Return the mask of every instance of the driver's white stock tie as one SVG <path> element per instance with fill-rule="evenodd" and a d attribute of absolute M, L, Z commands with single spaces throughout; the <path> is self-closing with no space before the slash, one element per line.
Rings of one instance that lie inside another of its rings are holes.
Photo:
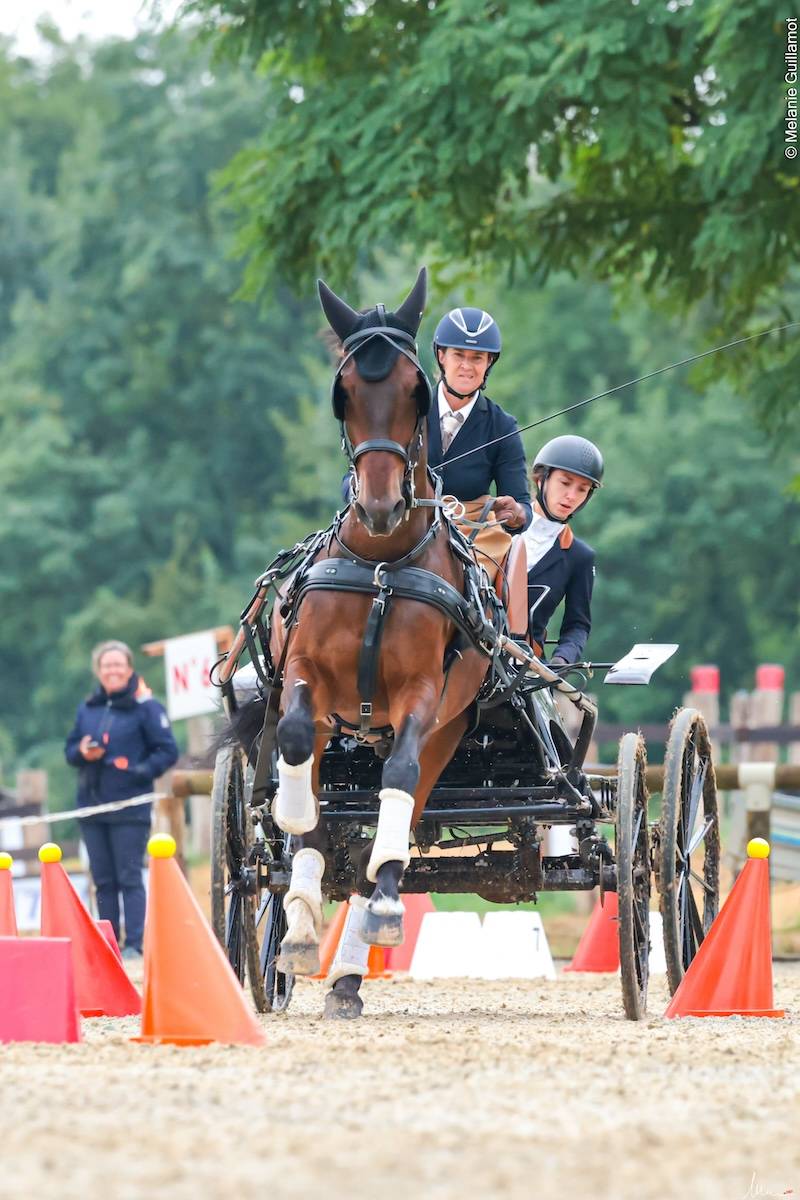
<path fill-rule="evenodd" d="M 398 861 L 406 868 L 410 860 L 410 830 L 414 804 L 414 797 L 400 789 L 387 787 L 382 789 L 379 794 L 380 807 L 376 835 L 366 874 L 369 881 L 376 882 L 378 869 L 387 862 Z"/>
<path fill-rule="evenodd" d="M 311 786 L 313 758 L 313 753 L 306 761 L 297 765 L 288 764 L 281 755 L 278 760 L 278 775 L 279 783 L 272 807 L 272 814 L 277 825 L 284 831 L 298 836 L 309 832 L 317 826 L 318 816 L 317 802 Z"/>
<path fill-rule="evenodd" d="M 328 987 L 332 987 L 340 979 L 346 976 L 357 975 L 363 977 L 367 972 L 370 946 L 361 936 L 366 911 L 367 899 L 361 896 L 355 895 L 350 897 L 347 915 L 339 943 L 326 980 Z"/>

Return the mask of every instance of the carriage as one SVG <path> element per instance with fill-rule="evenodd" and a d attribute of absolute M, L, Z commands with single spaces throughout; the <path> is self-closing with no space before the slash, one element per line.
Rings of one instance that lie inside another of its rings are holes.
<path fill-rule="evenodd" d="M 661 815 L 656 822 L 650 813 L 645 742 L 635 731 L 621 737 L 616 772 L 606 776 L 585 763 L 597 720 L 596 704 L 572 679 L 589 679 L 592 663 L 552 670 L 528 639 L 530 598 L 522 539 L 517 538 L 493 580 L 459 529 L 458 501 L 441 496 L 441 480 L 428 470 L 425 426 L 432 390 L 417 357 L 416 338 L 425 298 L 424 268 L 404 303 L 391 314 L 381 305 L 358 314 L 320 283 L 321 305 L 343 348 L 331 394 L 355 488 L 352 501 L 330 526 L 279 555 L 261 576 L 230 652 L 219 665 L 218 678 L 229 717 L 260 704 L 258 728 L 219 750 L 213 782 L 212 910 L 214 927 L 240 980 L 248 980 L 259 1011 L 279 1011 L 289 1004 L 294 978 L 280 969 L 295 932 L 286 933 L 283 899 L 307 850 L 297 835 L 320 828 L 313 902 L 321 921 L 321 888 L 330 901 L 371 893 L 365 942 L 391 946 L 402 933 L 402 892 L 471 893 L 506 904 L 533 901 L 542 891 L 593 890 L 617 893 L 622 992 L 626 1016 L 638 1020 L 645 1013 L 649 962 L 649 914 L 653 875 L 659 892 L 670 987 L 676 988 L 718 909 L 719 821 L 709 738 L 701 715 L 688 708 L 675 714 L 667 746 Z M 675 648 L 643 645 L 607 668 L 606 683 L 643 684 Z M 281 807 L 303 771 L 303 824 L 294 832 Z M 570 832 L 567 852 L 548 853 L 547 831 L 563 826 Z M 568 733 L 565 710 L 576 715 L 574 734 Z M 405 813 L 401 843 L 393 816 Z M 236 671 L 246 650 L 250 667 Z"/>
<path fill-rule="evenodd" d="M 511 695 L 488 696 L 432 792 L 415 836 L 415 849 L 402 883 L 404 893 L 472 893 L 508 905 L 532 901 L 547 890 L 617 892 L 621 983 L 625 1015 L 634 1020 L 644 1017 L 647 1000 L 651 894 L 654 882 L 659 896 L 669 988 L 674 992 L 717 913 L 719 902 L 719 813 L 709 735 L 702 715 L 692 708 L 679 709 L 672 721 L 666 749 L 660 814 L 653 816 L 647 784 L 646 748 L 641 734 L 629 731 L 621 738 L 615 774 L 595 773 L 584 761 L 597 721 L 597 707 L 585 693 L 538 662 L 528 660 Z M 295 838 L 276 827 L 269 809 L 278 784 L 273 750 L 270 770 L 259 786 L 256 774 L 258 755 L 229 744 L 218 752 L 212 791 L 212 919 L 217 934 L 241 983 L 248 982 L 258 1011 L 281 1012 L 290 1003 L 294 978 L 279 971 L 275 959 L 286 928 L 282 899 L 288 886 Z M 331 851 L 326 861 L 325 888 L 328 900 L 343 900 L 366 885 L 359 865 L 377 820 L 380 765 L 387 746 L 342 729 L 333 729 L 321 763 L 319 802 L 330 833 Z M 264 639 L 256 668 L 229 674 L 228 702 L 234 705 L 269 671 L 268 641 Z M 648 668 L 637 667 L 630 678 L 631 656 L 608 668 L 606 682 L 642 682 Z M 572 836 L 569 853 L 546 855 L 547 830 L 565 826 Z M 576 736 L 568 735 L 563 703 L 573 706 L 579 722 Z M 253 606 L 243 619 L 251 632 L 266 629 Z M 587 676 L 599 668 L 583 662 L 572 669 Z"/>

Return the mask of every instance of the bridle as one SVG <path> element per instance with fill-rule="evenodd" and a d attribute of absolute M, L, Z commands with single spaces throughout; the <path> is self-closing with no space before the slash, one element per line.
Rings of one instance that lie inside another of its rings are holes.
<path fill-rule="evenodd" d="M 382 325 L 357 331 L 345 338 L 342 343 L 344 355 L 338 366 L 333 380 L 331 397 L 334 414 L 340 422 L 342 448 L 347 458 L 352 478 L 351 488 L 354 501 L 358 494 L 358 480 L 356 465 L 361 456 L 371 451 L 381 451 L 395 454 L 403 460 L 405 468 L 401 488 L 405 506 L 405 519 L 408 519 L 411 509 L 421 506 L 415 495 L 414 476 L 423 442 L 423 424 L 432 403 L 432 390 L 428 379 L 417 356 L 417 346 L 414 337 L 404 330 L 386 324 L 384 305 L 377 305 L 378 315 Z M 417 407 L 417 419 L 410 439 L 406 447 L 391 438 L 371 438 L 353 445 L 345 424 L 345 394 L 341 382 L 342 371 L 358 351 L 374 338 L 381 338 L 410 361 L 417 370 L 418 382 L 416 391 Z"/>

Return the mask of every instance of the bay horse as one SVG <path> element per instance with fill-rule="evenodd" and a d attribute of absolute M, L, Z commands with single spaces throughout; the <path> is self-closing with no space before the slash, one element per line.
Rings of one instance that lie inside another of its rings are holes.
<path fill-rule="evenodd" d="M 468 713 L 489 667 L 486 649 L 462 636 L 453 655 L 451 651 L 460 626 L 453 608 L 437 603 L 436 591 L 465 603 L 465 564 L 454 552 L 427 465 L 426 419 L 432 391 L 418 360 L 415 341 L 426 299 L 426 268 L 395 312 L 386 312 L 383 305 L 358 313 L 319 280 L 320 301 L 329 325 L 341 343 L 342 355 L 333 386 L 333 405 L 351 466 L 353 497 L 345 515 L 317 555 L 287 636 L 277 736 L 279 786 L 271 809 L 276 825 L 301 838 L 284 903 L 288 926 L 278 958 L 279 970 L 307 976 L 319 971 L 318 945 L 322 919 L 321 890 L 327 836 L 317 800 L 320 761 L 331 732 L 330 718 L 354 730 L 386 730 L 392 746 L 382 768 L 377 829 L 365 873 L 374 887 L 368 900 L 353 896 L 339 953 L 330 974 L 326 1016 L 357 1017 L 363 1007 L 358 993 L 370 945 L 391 946 L 402 943 L 404 910 L 398 889 L 410 857 L 410 835 L 420 818 L 430 792 L 466 732 Z M 373 592 L 327 589 L 326 577 L 346 567 L 374 580 Z M 371 637 L 374 654 L 364 658 Z"/>

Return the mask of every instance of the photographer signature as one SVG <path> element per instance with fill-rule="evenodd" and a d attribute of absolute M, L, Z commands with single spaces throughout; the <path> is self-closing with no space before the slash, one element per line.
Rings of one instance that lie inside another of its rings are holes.
<path fill-rule="evenodd" d="M 748 1190 L 744 1193 L 743 1200 L 755 1200 L 756 1197 L 762 1200 L 780 1200 L 781 1197 L 795 1195 L 794 1189 L 790 1187 L 782 1189 L 777 1188 L 773 1188 L 759 1182 L 757 1176 L 757 1172 L 754 1170 Z"/>

